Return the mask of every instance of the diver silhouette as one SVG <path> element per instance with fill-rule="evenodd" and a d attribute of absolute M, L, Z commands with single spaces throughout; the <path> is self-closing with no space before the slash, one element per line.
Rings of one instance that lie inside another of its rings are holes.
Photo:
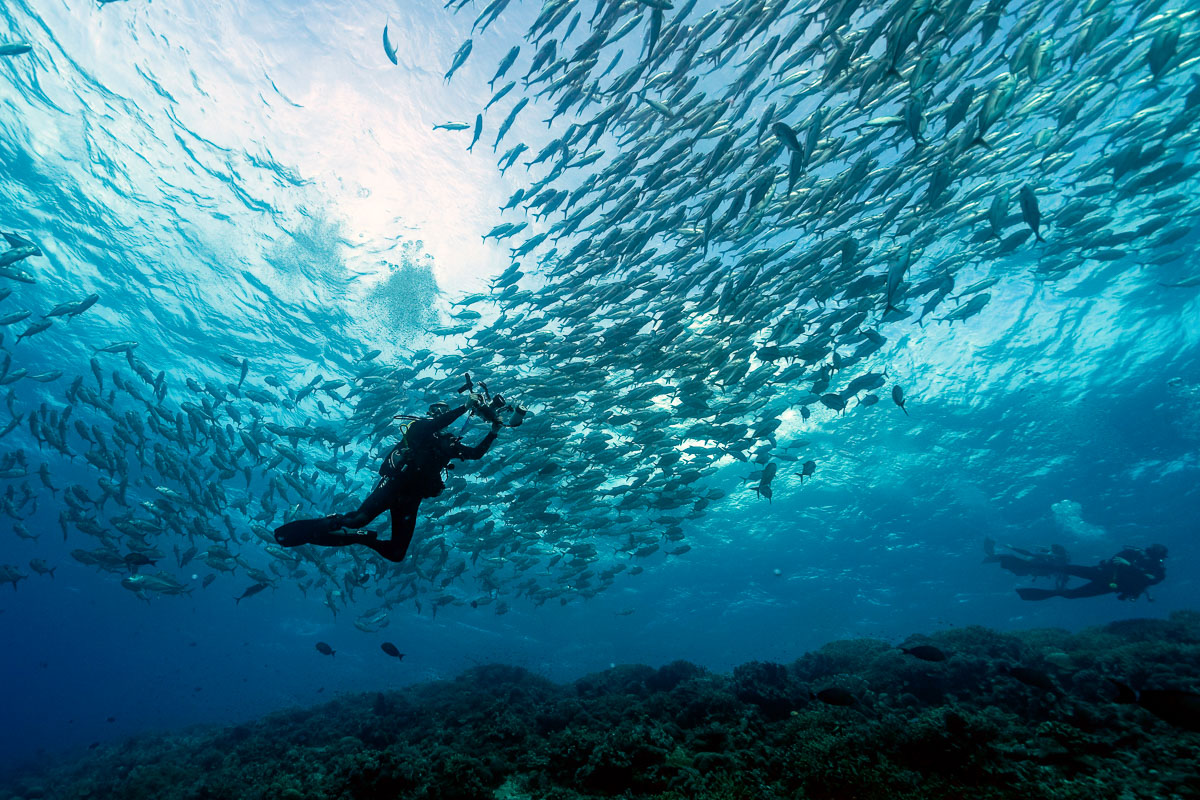
<path fill-rule="evenodd" d="M 1121 600 L 1134 600 L 1147 593 L 1148 588 L 1164 581 L 1167 547 L 1154 543 L 1145 549 L 1126 547 L 1109 559 L 1103 560 L 1093 567 L 1067 563 L 1065 558 L 1049 561 L 1043 558 L 1020 559 L 1010 556 L 994 556 L 991 552 L 986 560 L 1000 563 L 1002 567 L 1020 575 L 1044 575 L 1080 577 L 1086 580 L 1086 584 L 1066 589 L 1064 577 L 1055 589 L 1043 589 L 1028 587 L 1017 588 L 1017 593 L 1023 600 L 1038 601 L 1056 597 L 1076 599 L 1114 594 Z"/>
<path fill-rule="evenodd" d="M 426 416 L 413 419 L 407 424 L 399 442 L 390 450 L 380 467 L 380 479 L 356 511 L 314 519 L 296 520 L 277 528 L 274 533 L 277 542 L 286 548 L 309 544 L 337 547 L 358 544 L 367 546 L 389 561 L 399 562 L 405 557 L 413 537 L 419 505 L 423 499 L 439 495 L 445 488 L 442 473 L 453 459 L 474 460 L 482 457 L 496 439 L 501 424 L 495 403 L 488 404 L 484 395 L 472 393 L 468 403 L 453 409 L 441 402 L 431 405 Z M 491 429 L 478 444 L 470 447 L 444 429 L 468 411 L 491 421 Z M 362 529 L 385 511 L 391 514 L 391 540 L 380 540 L 375 532 L 349 532 L 342 529 Z M 519 424 L 520 417 L 515 415 L 510 427 Z"/>

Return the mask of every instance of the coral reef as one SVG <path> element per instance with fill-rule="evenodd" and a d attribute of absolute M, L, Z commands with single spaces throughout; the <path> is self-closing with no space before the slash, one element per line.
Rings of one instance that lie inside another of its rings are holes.
<path fill-rule="evenodd" d="M 564 800 L 611 797 L 673 799 L 872 798 L 1044 798 L 1056 800 L 1200 798 L 1200 736 L 1195 725 L 1172 726 L 1136 703 L 1117 703 L 1116 681 L 1140 689 L 1200 690 L 1200 613 L 1176 613 L 1168 620 L 1129 620 L 1074 634 L 1056 629 L 1003 634 L 977 627 L 940 632 L 907 643 L 943 660 L 922 660 L 878 640 L 834 642 L 789 664 L 750 662 L 723 676 L 679 660 L 662 667 L 620 666 L 560 686 L 519 668 L 496 665 L 477 667 L 450 681 L 421 684 L 396 691 L 348 696 L 319 707 L 275 713 L 255 723 L 133 739 L 12 778 L 0 798 L 106 798 L 199 800 L 203 798 L 480 798 Z"/>

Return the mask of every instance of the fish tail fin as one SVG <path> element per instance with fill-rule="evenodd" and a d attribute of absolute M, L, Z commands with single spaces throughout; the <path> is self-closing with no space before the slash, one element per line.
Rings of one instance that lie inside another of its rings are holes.
<path fill-rule="evenodd" d="M 903 412 L 906 416 L 909 416 L 909 411 L 908 413 L 904 405 L 899 406 Z"/>
<path fill-rule="evenodd" d="M 1044 239 L 1040 233 L 1035 231 L 1035 237 L 1036 241 L 1043 243 L 1047 240 Z"/>

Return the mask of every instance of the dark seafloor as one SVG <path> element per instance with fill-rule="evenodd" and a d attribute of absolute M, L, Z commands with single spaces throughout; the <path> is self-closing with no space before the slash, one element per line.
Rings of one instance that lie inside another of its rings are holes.
<path fill-rule="evenodd" d="M 1072 634 L 1055 628 L 1003 634 L 979 626 L 940 632 L 908 643 L 935 647 L 947 659 L 931 662 L 872 639 L 833 642 L 788 664 L 750 661 L 726 676 L 681 660 L 658 668 L 627 664 L 559 685 L 518 667 L 484 664 L 448 681 L 417 684 L 397 691 L 347 694 L 321 706 L 278 712 L 252 723 L 143 735 L 24 773 L 0 792 L 1 798 L 120 798 L 158 800 L 217 798 L 541 798 L 548 800 L 595 798 L 857 798 L 886 800 L 942 798 L 1155 799 L 1200 797 L 1200 709 L 1195 698 L 1155 715 L 1138 703 L 1117 703 L 1120 684 L 1199 689 L 1194 667 L 1200 658 L 1200 614 L 1176 611 L 1168 620 L 1130 619 Z"/>

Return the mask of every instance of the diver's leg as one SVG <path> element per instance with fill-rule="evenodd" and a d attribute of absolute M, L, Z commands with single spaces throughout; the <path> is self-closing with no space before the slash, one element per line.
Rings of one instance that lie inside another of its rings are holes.
<path fill-rule="evenodd" d="M 1024 559 L 1009 555 L 992 556 L 991 558 L 1003 569 L 1019 576 L 1024 576 L 1032 574 L 1030 568 L 1030 563 Z"/>
<path fill-rule="evenodd" d="M 390 506 L 395 488 L 393 479 L 383 476 L 357 510 L 345 515 L 334 515 L 328 519 L 339 519 L 339 527 L 358 529 L 364 527 L 378 517 Z"/>
<path fill-rule="evenodd" d="M 1082 566 L 1069 564 L 1066 564 L 1056 567 L 1057 570 L 1067 575 L 1083 578 L 1092 581 L 1100 581 L 1103 577 L 1103 570 L 1097 566 Z"/>
<path fill-rule="evenodd" d="M 1070 599 L 1093 597 L 1112 593 L 1116 590 L 1106 582 L 1102 581 L 1093 581 L 1072 589 L 1066 589 L 1059 592 L 1059 596 Z"/>
<path fill-rule="evenodd" d="M 334 514 L 323 518 L 293 521 L 277 528 L 274 533 L 278 543 L 286 547 L 293 547 L 305 544 L 314 544 L 326 546 L 337 546 L 362 542 L 370 536 L 363 534 L 337 533 L 344 528 L 363 528 L 389 507 L 394 489 L 392 480 L 383 477 L 357 510 L 347 514 Z"/>
<path fill-rule="evenodd" d="M 1029 601 L 1039 601 L 1058 596 L 1062 596 L 1062 591 L 1027 587 L 1021 587 L 1016 590 L 1021 599 Z"/>
<path fill-rule="evenodd" d="M 367 544 L 375 539 L 377 535 L 373 532 L 357 533 L 344 532 L 340 528 L 334 531 L 316 532 L 310 535 L 308 543 L 323 546 L 342 546 L 352 544 Z"/>
<path fill-rule="evenodd" d="M 1072 589 L 1057 589 L 1053 590 L 1021 587 L 1017 591 L 1021 599 L 1034 601 L 1047 599 L 1053 597 L 1061 597 L 1067 599 L 1078 599 L 1098 596 L 1111 593 L 1115 590 L 1102 581 L 1094 581 Z"/>
<path fill-rule="evenodd" d="M 391 539 L 387 541 L 377 540 L 365 543 L 384 558 L 393 562 L 399 562 L 404 559 L 414 534 L 418 510 L 422 497 L 415 495 L 401 495 L 394 498 L 390 508 L 391 520 Z"/>

